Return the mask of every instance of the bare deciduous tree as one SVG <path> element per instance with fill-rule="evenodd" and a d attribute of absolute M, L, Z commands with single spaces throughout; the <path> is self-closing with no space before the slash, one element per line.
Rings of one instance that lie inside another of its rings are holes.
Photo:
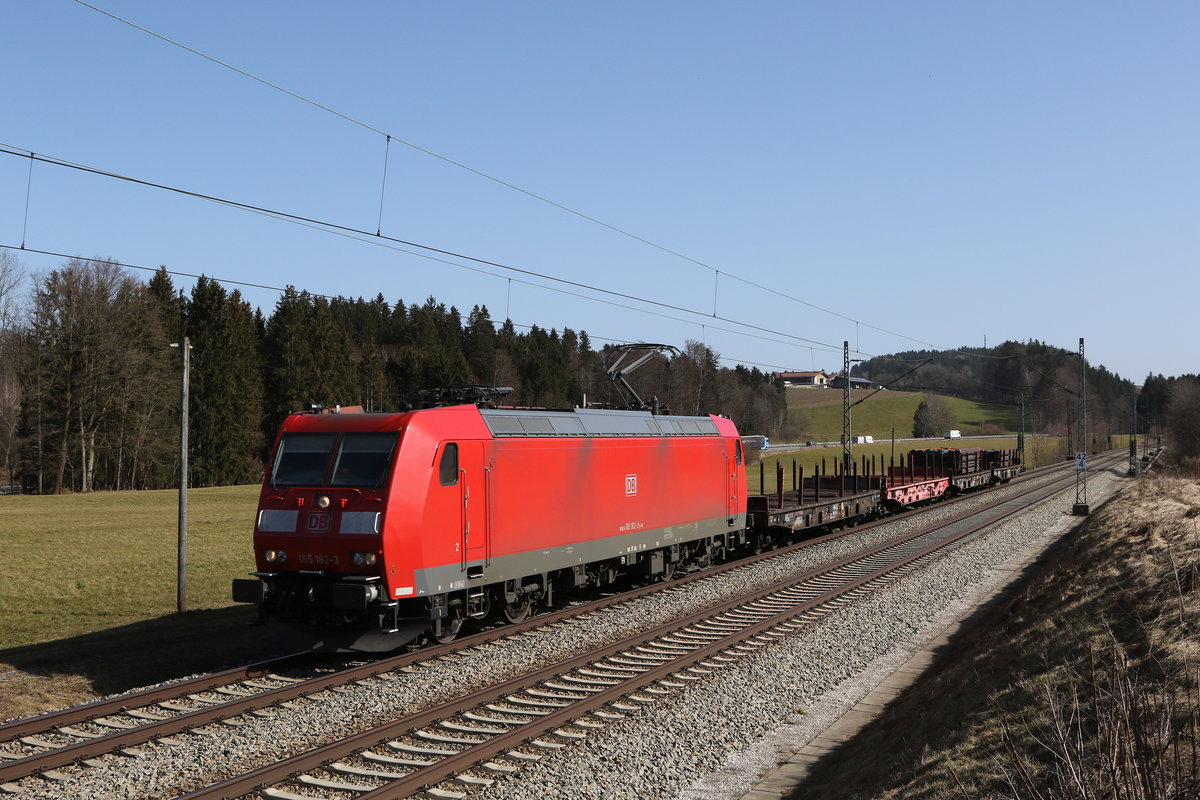
<path fill-rule="evenodd" d="M 23 278 L 23 269 L 18 259 L 7 249 L 1 249 L 0 254 L 0 484 L 12 483 L 15 465 L 22 394 L 20 380 L 23 347 L 17 322 L 18 294 Z"/>
<path fill-rule="evenodd" d="M 922 398 L 914 416 L 913 437 L 922 438 L 940 435 L 943 431 L 954 428 L 956 421 L 956 416 L 944 397 L 937 395 L 926 393 Z"/>
<path fill-rule="evenodd" d="M 38 277 L 30 314 L 29 334 L 34 362 L 25 388 L 31 395 L 27 413 L 33 415 L 37 455 L 34 468 L 50 491 L 59 492 L 72 487 L 91 492 L 99 455 L 103 452 L 115 451 L 113 475 L 120 475 L 128 463 L 145 465 L 145 460 L 123 449 L 131 438 L 129 424 L 137 419 L 139 428 L 170 393 L 166 370 L 168 356 L 161 321 L 146 289 L 111 261 L 72 258 L 48 274 Z M 133 440 L 147 442 L 144 432 L 133 435 Z"/>

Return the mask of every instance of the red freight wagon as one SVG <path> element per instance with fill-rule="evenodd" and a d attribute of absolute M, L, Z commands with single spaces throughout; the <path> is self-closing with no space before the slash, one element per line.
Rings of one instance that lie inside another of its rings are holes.
<path fill-rule="evenodd" d="M 456 635 L 464 619 L 502 613 L 511 620 L 525 616 L 534 603 L 552 602 L 556 590 L 611 583 L 622 572 L 665 578 L 679 565 L 706 565 L 724 549 L 744 540 L 746 497 L 742 444 L 732 421 L 719 417 L 670 417 L 640 411 L 505 409 L 462 405 L 397 413 L 307 413 L 288 416 L 280 432 L 261 494 L 254 537 L 257 568 L 255 579 L 234 581 L 234 600 L 257 603 L 265 616 L 299 625 L 321 648 L 390 650 L 426 633 L 444 641 Z"/>

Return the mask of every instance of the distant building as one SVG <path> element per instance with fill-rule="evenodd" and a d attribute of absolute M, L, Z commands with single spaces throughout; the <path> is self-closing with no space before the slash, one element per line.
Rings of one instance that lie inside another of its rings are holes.
<path fill-rule="evenodd" d="M 779 373 L 779 378 L 783 380 L 785 387 L 825 387 L 828 383 L 828 376 L 822 371 L 810 371 L 806 372 L 787 372 Z"/>
<path fill-rule="evenodd" d="M 852 377 L 850 380 L 850 389 L 881 389 L 882 387 L 879 383 L 863 378 L 856 378 Z M 828 387 L 840 389 L 845 388 L 845 379 L 840 375 L 834 375 L 828 379 Z"/>

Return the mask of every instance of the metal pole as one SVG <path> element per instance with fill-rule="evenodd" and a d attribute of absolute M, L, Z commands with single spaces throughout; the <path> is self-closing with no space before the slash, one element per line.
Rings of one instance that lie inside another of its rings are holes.
<path fill-rule="evenodd" d="M 852 458 L 852 446 L 851 442 L 852 430 L 851 419 L 850 364 L 850 355 L 848 339 L 844 342 L 843 393 L 844 414 L 843 427 L 843 471 L 849 471 Z"/>
<path fill-rule="evenodd" d="M 1138 473 L 1137 448 L 1136 442 L 1137 436 L 1136 402 L 1137 398 L 1135 390 L 1131 397 L 1131 425 L 1129 443 L 1129 463 L 1128 474 L 1135 477 Z"/>
<path fill-rule="evenodd" d="M 173 347 L 179 346 L 182 352 L 180 430 L 180 467 L 178 513 L 177 598 L 177 611 L 182 612 L 187 610 L 186 560 L 187 540 L 187 503 L 188 469 L 189 394 L 190 352 L 191 347 L 188 337 L 183 337 L 182 345 L 172 344 Z"/>
<path fill-rule="evenodd" d="M 1019 394 L 1019 401 L 1020 411 L 1019 415 L 1020 423 L 1020 429 L 1017 442 L 1017 449 L 1021 463 L 1025 464 L 1025 394 L 1023 392 Z"/>
<path fill-rule="evenodd" d="M 1088 441 L 1086 421 L 1086 365 L 1084 340 L 1082 336 L 1079 341 L 1080 373 L 1080 404 L 1078 446 L 1076 453 L 1076 488 L 1075 501 L 1072 513 L 1077 516 L 1086 516 L 1090 513 L 1087 498 L 1087 471 Z"/>

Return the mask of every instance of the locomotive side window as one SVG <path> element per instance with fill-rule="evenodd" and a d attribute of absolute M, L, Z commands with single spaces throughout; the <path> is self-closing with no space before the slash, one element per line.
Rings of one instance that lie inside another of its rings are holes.
<path fill-rule="evenodd" d="M 330 485 L 363 488 L 378 488 L 386 482 L 393 452 L 398 436 L 397 432 L 387 433 L 349 433 L 343 434 L 335 463 Z"/>
<path fill-rule="evenodd" d="M 323 485 L 332 449 L 336 438 L 335 434 L 299 433 L 291 433 L 283 436 L 272 472 L 272 486 L 318 486 Z"/>
<path fill-rule="evenodd" d="M 738 466 L 743 464 L 743 450 L 741 441 L 740 440 L 735 440 L 735 462 Z"/>
<path fill-rule="evenodd" d="M 455 443 L 449 443 L 445 445 L 439 465 L 439 477 L 441 485 L 447 486 L 456 485 L 459 479 L 458 462 L 458 445 Z"/>

